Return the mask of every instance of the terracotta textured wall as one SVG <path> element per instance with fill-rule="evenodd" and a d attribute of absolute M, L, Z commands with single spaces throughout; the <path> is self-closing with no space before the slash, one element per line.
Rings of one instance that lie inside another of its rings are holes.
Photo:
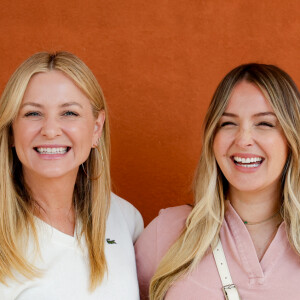
<path fill-rule="evenodd" d="M 162 0 L 143 1 L 133 0 L 71 0 L 34 0 L 1 0 L 0 5 L 0 87 L 1 93 L 10 75 L 21 62 L 35 52 L 46 50 L 66 50 L 74 53 L 84 60 L 96 75 L 104 91 L 110 110 L 112 142 L 112 175 L 115 191 L 138 207 L 147 223 L 157 214 L 160 208 L 192 201 L 190 187 L 201 148 L 201 124 L 210 99 L 216 86 L 225 73 L 239 64 L 249 62 L 260 62 L 276 64 L 288 72 L 299 85 L 300 77 L 299 51 L 300 47 L 300 5 L 298 0 L 227 0 L 176 0 L 172 1 Z"/>

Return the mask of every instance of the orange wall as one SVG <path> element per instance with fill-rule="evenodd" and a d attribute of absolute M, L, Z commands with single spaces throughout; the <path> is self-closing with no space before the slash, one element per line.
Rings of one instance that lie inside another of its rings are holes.
<path fill-rule="evenodd" d="M 260 62 L 276 64 L 288 72 L 299 85 L 300 77 L 300 5 L 298 0 L 226 0 L 154 0 L 150 1 L 136 0 L 41 0 L 0 0 L 0 87 L 1 93 L 10 75 L 23 60 L 35 52 L 45 50 L 66 50 L 74 53 L 84 60 L 96 75 L 104 91 L 110 110 L 112 142 L 112 175 L 115 191 L 139 208 L 147 224 L 162 207 L 172 206 L 191 201 L 190 186 L 201 148 L 201 124 L 207 107 L 216 85 L 227 72 L 238 64 L 249 62 Z"/>

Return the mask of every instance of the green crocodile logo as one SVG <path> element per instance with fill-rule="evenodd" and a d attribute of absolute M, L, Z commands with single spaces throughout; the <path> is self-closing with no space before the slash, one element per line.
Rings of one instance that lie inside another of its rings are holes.
<path fill-rule="evenodd" d="M 110 240 L 108 237 L 106 240 L 108 244 L 118 244 L 114 241 L 116 240 Z"/>

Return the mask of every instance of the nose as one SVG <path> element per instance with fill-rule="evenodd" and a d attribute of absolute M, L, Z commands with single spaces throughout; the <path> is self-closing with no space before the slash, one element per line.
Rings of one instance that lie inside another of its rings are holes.
<path fill-rule="evenodd" d="M 253 135 L 251 131 L 251 129 L 240 128 L 240 129 L 237 133 L 235 140 L 235 144 L 241 148 L 247 148 L 253 145 L 254 144 L 254 140 Z"/>
<path fill-rule="evenodd" d="M 62 134 L 62 131 L 60 126 L 59 121 L 54 118 L 51 118 L 49 117 L 45 119 L 42 125 L 41 132 L 42 135 L 49 139 L 52 139 Z"/>

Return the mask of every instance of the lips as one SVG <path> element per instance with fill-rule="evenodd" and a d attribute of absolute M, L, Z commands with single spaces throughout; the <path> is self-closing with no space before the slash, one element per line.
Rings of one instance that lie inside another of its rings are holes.
<path fill-rule="evenodd" d="M 258 167 L 263 163 L 264 159 L 263 157 L 259 156 L 248 156 L 242 155 L 244 156 L 237 155 L 233 155 L 235 156 L 231 156 L 231 158 L 235 165 L 242 167 L 249 168 L 254 168 Z"/>

